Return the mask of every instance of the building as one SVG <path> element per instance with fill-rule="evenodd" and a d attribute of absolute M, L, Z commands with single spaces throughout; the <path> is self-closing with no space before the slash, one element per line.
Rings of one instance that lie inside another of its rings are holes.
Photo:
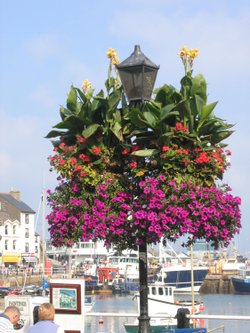
<path fill-rule="evenodd" d="M 19 191 L 10 191 L 10 193 L 0 193 L 0 265 L 6 267 L 11 265 L 15 266 L 19 264 L 33 264 L 38 262 L 40 255 L 40 236 L 35 233 L 35 211 L 28 206 L 28 205 L 21 201 L 21 195 Z"/>

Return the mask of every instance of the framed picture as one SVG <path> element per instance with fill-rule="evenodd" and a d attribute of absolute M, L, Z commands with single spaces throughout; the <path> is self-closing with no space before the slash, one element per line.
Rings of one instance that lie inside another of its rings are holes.
<path fill-rule="evenodd" d="M 50 286 L 50 302 L 54 305 L 55 309 L 55 313 L 68 314 L 81 314 L 81 291 L 80 284 L 61 284 L 57 283 L 53 284 L 53 282 Z"/>

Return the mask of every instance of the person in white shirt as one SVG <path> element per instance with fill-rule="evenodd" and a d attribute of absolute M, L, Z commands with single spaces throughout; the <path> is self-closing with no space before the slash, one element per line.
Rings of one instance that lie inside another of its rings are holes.
<path fill-rule="evenodd" d="M 14 306 L 10 306 L 6 307 L 3 313 L 0 313 L 0 333 L 13 333 L 15 332 L 14 327 L 14 325 L 16 325 L 20 318 L 20 311 L 18 307 Z"/>
<path fill-rule="evenodd" d="M 27 333 L 65 333 L 63 329 L 58 325 L 54 323 L 55 311 L 53 304 L 49 303 L 44 303 L 39 306 L 38 311 L 38 322 L 36 323 L 31 327 L 27 330 Z"/>

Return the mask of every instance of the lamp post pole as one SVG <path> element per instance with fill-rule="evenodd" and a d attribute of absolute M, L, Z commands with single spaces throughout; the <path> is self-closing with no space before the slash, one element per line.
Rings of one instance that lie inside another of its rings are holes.
<path fill-rule="evenodd" d="M 150 323 L 150 318 L 148 315 L 148 281 L 147 276 L 148 278 L 147 269 L 147 244 L 145 240 L 144 243 L 140 245 L 139 246 L 139 270 L 140 292 L 140 316 L 138 317 L 139 323 L 138 333 L 149 333 L 151 332 Z"/>
<path fill-rule="evenodd" d="M 116 66 L 129 104 L 140 108 L 141 112 L 143 112 L 143 108 L 145 101 L 150 101 L 156 78 L 159 67 L 156 65 L 142 53 L 139 45 L 136 45 L 132 54 L 122 62 Z M 139 248 L 139 271 L 140 293 L 140 314 L 138 318 L 139 324 L 138 333 L 151 333 L 150 323 L 150 319 L 148 315 L 148 285 L 147 262 L 147 247 L 146 236 Z"/>

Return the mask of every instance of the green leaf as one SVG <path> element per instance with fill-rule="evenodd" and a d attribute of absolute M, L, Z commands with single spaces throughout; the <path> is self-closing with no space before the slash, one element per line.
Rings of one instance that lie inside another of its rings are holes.
<path fill-rule="evenodd" d="M 215 133 L 213 134 L 211 139 L 211 143 L 214 144 L 218 143 L 229 137 L 233 132 L 234 134 L 234 131 L 220 131 L 222 132 Z"/>
<path fill-rule="evenodd" d="M 123 141 L 122 129 L 121 125 L 117 122 L 115 122 L 115 124 L 111 129 L 111 130 L 120 141 Z"/>
<path fill-rule="evenodd" d="M 206 93 L 207 89 L 207 85 L 205 80 L 202 74 L 197 74 L 192 80 L 191 95 L 196 95 L 200 96 L 206 103 L 207 98 L 207 94 Z"/>
<path fill-rule="evenodd" d="M 71 87 L 68 95 L 66 104 L 68 109 L 70 109 L 72 111 L 76 112 L 77 108 L 77 95 L 76 90 L 73 86 L 73 84 Z"/>
<path fill-rule="evenodd" d="M 153 114 L 149 112 L 144 112 L 143 114 L 143 118 L 144 117 L 146 121 L 149 126 L 149 127 L 154 128 L 157 122 L 157 120 Z"/>
<path fill-rule="evenodd" d="M 128 114 L 128 116 L 132 123 L 137 127 L 142 128 L 146 128 L 145 122 L 142 118 L 142 114 L 140 110 L 135 108 L 133 108 Z"/>
<path fill-rule="evenodd" d="M 120 91 L 116 90 L 110 95 L 110 96 L 108 100 L 108 102 L 109 108 L 113 109 L 117 107 L 118 104 L 121 99 L 121 95 Z"/>
<path fill-rule="evenodd" d="M 68 109 L 62 106 L 61 106 L 59 110 L 62 121 L 63 120 L 67 117 L 71 115 L 72 115 L 72 111 L 68 110 Z"/>
<path fill-rule="evenodd" d="M 71 130 L 75 133 L 83 127 L 83 123 L 81 122 L 79 118 L 73 115 L 70 115 L 63 121 L 59 123 L 52 127 L 62 129 L 67 129 Z"/>
<path fill-rule="evenodd" d="M 131 153 L 131 155 L 141 157 L 149 157 L 154 155 L 160 152 L 158 151 L 160 150 L 154 149 L 145 149 L 143 150 L 138 150 Z"/>
<path fill-rule="evenodd" d="M 89 126 L 84 130 L 82 131 L 82 135 L 86 138 L 87 138 L 94 134 L 100 126 L 99 124 L 93 124 Z"/>
<path fill-rule="evenodd" d="M 49 132 L 45 137 L 46 138 L 52 138 L 60 136 L 64 134 L 64 132 L 60 131 L 53 130 Z"/>
<path fill-rule="evenodd" d="M 209 118 L 209 117 L 217 104 L 217 102 L 214 102 L 207 105 L 204 105 L 202 108 L 198 124 L 197 129 L 198 131 L 201 128 L 207 118 Z"/>
<path fill-rule="evenodd" d="M 162 121 L 168 118 L 169 117 L 173 117 L 171 116 L 177 115 L 175 116 L 179 115 L 179 112 L 178 111 L 170 112 L 175 108 L 175 104 L 170 104 L 168 105 L 163 107 L 161 111 L 161 114 L 160 121 Z"/>
<path fill-rule="evenodd" d="M 78 93 L 78 94 L 84 104 L 86 101 L 86 97 L 84 93 L 81 89 L 77 88 L 75 88 Z"/>

